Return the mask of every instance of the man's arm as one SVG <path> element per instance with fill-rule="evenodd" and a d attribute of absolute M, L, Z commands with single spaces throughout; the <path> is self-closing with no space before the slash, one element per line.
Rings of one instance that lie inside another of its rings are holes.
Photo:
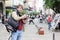
<path fill-rule="evenodd" d="M 12 16 L 15 20 L 18 20 L 23 19 L 27 17 L 28 16 L 24 15 L 20 17 L 19 17 L 15 11 L 14 13 L 13 11 Z"/>

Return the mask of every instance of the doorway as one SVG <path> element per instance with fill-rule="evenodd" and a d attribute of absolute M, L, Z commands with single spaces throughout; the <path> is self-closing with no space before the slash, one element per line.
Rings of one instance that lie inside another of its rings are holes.
<path fill-rule="evenodd" d="M 3 13 L 3 4 L 4 3 L 0 2 L 0 22 L 2 22 L 2 21 L 3 17 L 2 19 Z"/>

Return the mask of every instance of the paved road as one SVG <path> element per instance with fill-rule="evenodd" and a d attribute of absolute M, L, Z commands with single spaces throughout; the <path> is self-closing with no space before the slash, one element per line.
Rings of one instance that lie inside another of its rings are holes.
<path fill-rule="evenodd" d="M 47 29 L 48 27 L 47 27 L 48 25 L 44 23 L 39 23 L 37 20 L 35 20 L 35 24 L 38 25 L 38 27 L 43 27 L 44 30 L 45 32 L 45 34 L 44 35 L 38 35 L 38 33 L 37 33 L 37 29 L 34 24 L 34 25 L 32 23 L 29 26 L 27 22 L 26 26 L 25 26 L 25 32 L 23 33 L 24 34 L 22 40 L 52 40 L 53 39 L 52 32 L 50 33 L 48 30 L 48 29 Z M 28 25 L 28 26 L 27 25 Z"/>
<path fill-rule="evenodd" d="M 53 32 L 49 31 L 48 30 L 48 25 L 45 23 L 38 23 L 40 22 L 36 19 L 35 21 L 34 19 L 35 24 L 39 26 L 37 27 L 43 27 L 45 34 L 43 35 L 38 35 L 37 32 L 37 28 L 35 27 L 36 26 L 31 23 L 29 26 L 28 22 L 25 26 L 25 32 L 23 32 L 22 39 L 23 40 L 53 40 Z M 6 30 L 4 25 L 0 23 L 0 40 L 7 40 L 9 36 L 9 34 Z M 60 38 L 60 32 L 55 33 L 56 37 L 55 36 L 55 40 L 59 40 Z"/>
<path fill-rule="evenodd" d="M 0 40 L 7 40 L 9 36 L 9 34 L 6 30 L 4 25 L 0 23 Z"/>

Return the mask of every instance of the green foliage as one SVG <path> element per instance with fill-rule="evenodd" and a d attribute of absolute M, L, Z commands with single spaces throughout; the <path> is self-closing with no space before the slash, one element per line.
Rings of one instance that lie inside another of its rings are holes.
<path fill-rule="evenodd" d="M 35 16 L 38 15 L 39 12 L 35 11 L 34 14 Z"/>
<path fill-rule="evenodd" d="M 60 0 L 56 0 L 59 2 L 60 2 Z"/>
<path fill-rule="evenodd" d="M 10 9 L 6 9 L 6 19 L 10 12 L 11 14 L 12 10 Z"/>
<path fill-rule="evenodd" d="M 22 15 L 25 14 L 26 14 L 26 10 L 22 10 Z"/>
<path fill-rule="evenodd" d="M 54 0 L 44 0 L 47 8 L 50 7 L 48 8 L 53 8 L 53 6 L 55 2 Z"/>
<path fill-rule="evenodd" d="M 44 0 L 45 2 L 46 7 L 49 8 L 53 9 L 53 11 L 55 7 L 56 8 L 55 12 L 59 13 L 58 12 L 60 13 L 60 0 Z"/>

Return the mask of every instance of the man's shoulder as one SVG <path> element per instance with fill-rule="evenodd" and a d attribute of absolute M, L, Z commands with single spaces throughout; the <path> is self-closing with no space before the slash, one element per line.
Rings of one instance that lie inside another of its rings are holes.
<path fill-rule="evenodd" d="M 14 13 L 16 13 L 16 11 L 11 12 Z"/>
<path fill-rule="evenodd" d="M 17 12 L 15 11 L 13 11 L 12 14 L 17 14 Z"/>

